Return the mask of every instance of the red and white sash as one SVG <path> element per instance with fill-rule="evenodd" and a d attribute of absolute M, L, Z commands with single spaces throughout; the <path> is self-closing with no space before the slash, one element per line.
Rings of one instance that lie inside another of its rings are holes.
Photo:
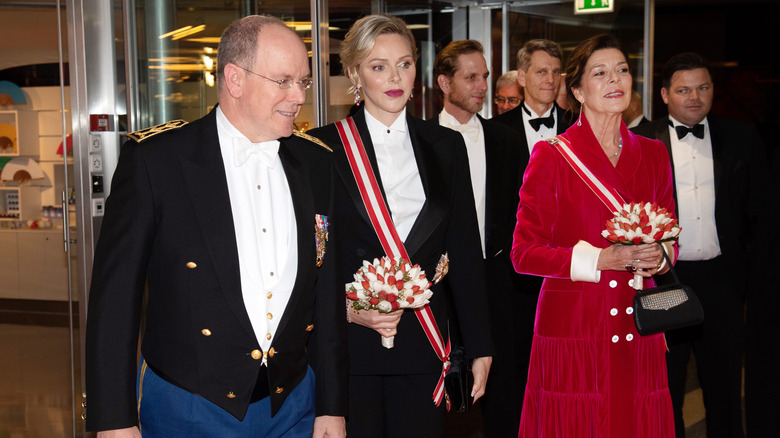
<path fill-rule="evenodd" d="M 575 172 L 592 191 L 607 207 L 611 212 L 620 212 L 623 208 L 625 202 L 620 194 L 612 187 L 603 183 L 591 172 L 571 149 L 571 144 L 563 137 L 559 135 L 545 140 L 559 151 Z"/>
<path fill-rule="evenodd" d="M 411 263 L 409 256 L 397 232 L 383 198 L 376 178 L 366 153 L 365 148 L 357 128 L 352 118 L 348 117 L 335 123 L 345 149 L 348 160 L 367 212 L 383 248 L 387 255 L 397 259 L 401 257 Z M 436 354 L 443 362 L 443 369 L 433 395 L 433 402 L 439 407 L 444 395 L 444 379 L 450 366 L 449 356 L 451 348 L 449 338 L 445 344 L 429 306 L 413 309 L 424 331 Z"/>

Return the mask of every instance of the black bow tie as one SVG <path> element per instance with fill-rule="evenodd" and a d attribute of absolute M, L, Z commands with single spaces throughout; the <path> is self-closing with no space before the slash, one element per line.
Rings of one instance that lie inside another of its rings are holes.
<path fill-rule="evenodd" d="M 529 119 L 529 122 L 532 128 L 536 131 L 540 130 L 541 125 L 545 125 L 548 128 L 553 128 L 555 124 L 555 121 L 552 110 L 550 115 L 546 117 L 535 118 L 533 119 Z M 530 111 L 523 102 L 523 109 L 528 116 L 532 116 Z"/>
<path fill-rule="evenodd" d="M 548 117 L 544 117 L 532 119 L 528 120 L 531 126 L 535 131 L 538 131 L 542 124 L 548 128 L 553 128 L 555 124 L 554 116 L 551 113 Z"/>
<path fill-rule="evenodd" d="M 683 139 L 686 135 L 690 133 L 699 139 L 703 139 L 704 135 L 704 124 L 697 124 L 690 128 L 684 125 L 680 125 L 674 126 L 670 120 L 669 122 L 670 126 L 673 126 L 676 132 L 679 139 Z"/>

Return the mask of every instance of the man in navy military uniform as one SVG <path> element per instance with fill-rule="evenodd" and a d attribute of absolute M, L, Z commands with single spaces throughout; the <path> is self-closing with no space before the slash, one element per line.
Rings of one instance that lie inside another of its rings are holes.
<path fill-rule="evenodd" d="M 248 16 L 229 25 L 221 39 L 218 57 L 219 105 L 206 116 L 192 123 L 179 122 L 128 135 L 132 140 L 124 145 L 113 181 L 96 253 L 89 299 L 86 356 L 87 428 L 105 436 L 140 436 L 185 436 L 344 437 L 345 433 L 347 361 L 343 285 L 335 281 L 336 259 L 327 242 L 334 240 L 336 223 L 331 213 L 331 151 L 322 143 L 304 135 L 293 135 L 293 124 L 311 84 L 307 49 L 299 37 L 279 20 L 268 16 Z M 142 318 L 141 366 L 137 366 L 138 332 Z M 142 307 L 145 286 L 149 286 L 146 307 Z"/>

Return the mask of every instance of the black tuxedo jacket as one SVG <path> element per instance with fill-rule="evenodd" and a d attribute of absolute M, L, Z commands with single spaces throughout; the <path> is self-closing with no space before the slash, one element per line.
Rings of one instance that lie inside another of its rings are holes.
<path fill-rule="evenodd" d="M 521 136 L 521 145 L 525 146 L 520 152 L 521 177 L 524 172 L 530 158 L 529 146 L 527 142 L 522 113 L 523 113 L 524 100 L 520 105 L 506 112 L 491 119 L 492 120 L 507 126 L 520 132 Z M 564 110 L 554 103 L 556 115 L 556 134 L 563 134 L 572 124 L 572 120 L 571 113 Z"/>
<path fill-rule="evenodd" d="M 96 251 L 89 302 L 86 354 L 86 381 L 89 400 L 87 426 L 91 431 L 128 427 L 137 424 L 136 379 L 139 321 L 145 317 L 141 349 L 147 363 L 177 385 L 214 403 L 243 420 L 262 363 L 251 353 L 260 348 L 243 302 L 236 239 L 227 182 L 217 132 L 215 110 L 200 120 L 123 146 L 114 178 Z M 277 412 L 287 396 L 305 376 L 310 362 L 315 371 L 317 384 L 316 415 L 346 415 L 346 328 L 342 288 L 335 283 L 337 259 L 326 249 L 324 264 L 318 269 L 315 263 L 315 214 L 327 215 L 335 223 L 332 207 L 332 154 L 326 148 L 297 136 L 280 139 L 279 153 L 291 191 L 297 227 L 298 270 L 295 285 L 272 344 L 275 355 L 269 352 L 267 374 L 273 414 Z M 307 359 L 307 345 L 312 332 L 317 340 L 317 357 Z M 148 288 L 147 305 L 143 308 L 145 284 Z"/>
<path fill-rule="evenodd" d="M 439 328 L 446 340 L 449 319 L 458 316 L 467 358 L 489 356 L 492 352 L 489 328 L 484 273 L 481 268 L 482 258 L 465 146 L 460 134 L 445 128 L 432 126 L 419 119 L 407 116 L 408 128 L 426 199 L 421 211 L 404 243 L 412 262 L 420 265 L 429 278 L 433 278 L 440 256 L 446 252 L 450 259 L 449 273 L 441 282 L 434 286 L 430 306 Z M 384 349 L 378 332 L 356 324 L 349 324 L 348 332 L 350 375 L 392 375 L 436 372 L 441 370 L 442 364 L 435 354 L 413 311 L 405 311 L 398 326 L 394 349 Z M 353 275 L 364 261 L 382 257 L 385 253 L 370 222 L 335 126 L 331 124 L 307 132 L 321 139 L 334 150 L 334 162 L 339 178 L 335 192 L 336 207 L 339 212 L 340 253 L 343 258 L 343 269 L 338 277 L 343 284 L 353 281 Z M 380 187 L 382 183 L 377 164 L 375 151 L 365 122 L 365 109 L 360 109 L 353 116 Z M 449 308 L 450 298 L 455 310 Z"/>
<path fill-rule="evenodd" d="M 763 194 L 763 184 L 766 173 L 766 165 L 762 143 L 757 129 L 749 123 L 708 116 L 712 146 L 715 188 L 715 220 L 722 255 L 733 268 L 733 272 L 743 272 L 747 267 L 748 259 L 747 255 L 753 240 L 755 227 L 760 211 Z M 674 165 L 672 152 L 668 117 L 664 117 L 631 129 L 636 134 L 662 141 L 667 147 L 672 165 L 674 179 Z M 678 204 L 675 177 L 675 204 Z"/>
<path fill-rule="evenodd" d="M 490 291 L 489 301 L 508 303 L 515 290 L 513 286 L 515 280 L 511 277 L 520 276 L 515 272 L 509 255 L 511 248 L 519 199 L 519 192 L 523 173 L 520 165 L 521 159 L 519 144 L 525 144 L 525 139 L 518 132 L 492 120 L 487 120 L 477 115 L 483 129 L 485 145 L 486 172 L 485 191 L 485 249 L 488 287 Z M 427 122 L 433 125 L 439 126 L 439 117 L 438 115 Z M 494 333 L 498 337 L 502 333 Z"/>

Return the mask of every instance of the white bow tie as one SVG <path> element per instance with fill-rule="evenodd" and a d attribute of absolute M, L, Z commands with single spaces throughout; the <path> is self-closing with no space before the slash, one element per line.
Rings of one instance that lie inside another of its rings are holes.
<path fill-rule="evenodd" d="M 476 142 L 480 133 L 479 121 L 474 122 L 470 122 L 465 124 L 451 123 L 446 121 L 442 124 L 446 127 L 450 128 L 459 132 L 467 138 L 472 142 Z"/>
<path fill-rule="evenodd" d="M 256 155 L 260 162 L 269 168 L 273 168 L 274 166 L 279 147 L 279 141 L 277 140 L 257 143 L 253 143 L 243 137 L 234 137 L 233 142 L 235 165 L 237 167 L 242 166 L 252 155 Z"/>

